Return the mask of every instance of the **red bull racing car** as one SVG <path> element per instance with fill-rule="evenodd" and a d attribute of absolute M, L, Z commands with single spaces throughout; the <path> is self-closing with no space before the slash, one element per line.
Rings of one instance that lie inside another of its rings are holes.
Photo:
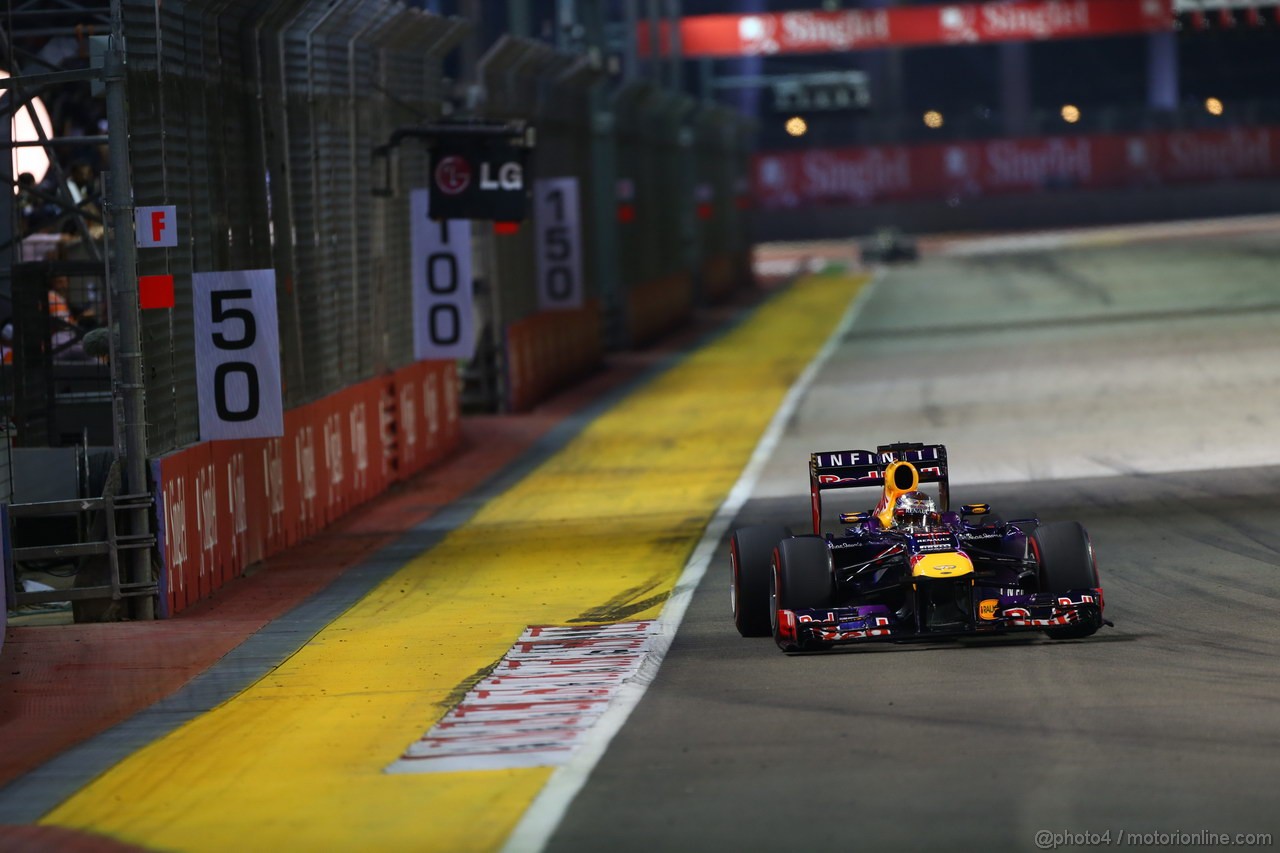
<path fill-rule="evenodd" d="M 772 636 L 786 653 L 822 649 L 838 644 L 883 641 L 925 641 L 957 636 L 1038 630 L 1057 640 L 1090 637 L 1104 624 L 1104 601 L 1093 548 L 1086 530 L 1077 522 L 1042 523 L 1036 518 L 1000 520 L 986 504 L 968 504 L 951 511 L 946 448 L 941 445 L 898 443 L 867 450 L 813 453 L 810 458 L 813 534 L 793 536 L 784 526 L 762 525 L 735 530 L 730 543 L 733 619 L 742 636 Z M 879 503 L 871 510 L 838 513 L 843 535 L 823 534 L 823 495 L 833 490 L 868 488 L 880 489 Z"/>

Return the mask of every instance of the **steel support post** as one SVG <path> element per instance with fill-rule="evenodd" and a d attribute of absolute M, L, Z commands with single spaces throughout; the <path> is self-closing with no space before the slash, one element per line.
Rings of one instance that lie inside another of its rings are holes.
<path fill-rule="evenodd" d="M 588 94 L 591 169 L 590 196 L 586 203 L 596 223 L 596 250 L 594 254 L 594 271 L 604 316 L 604 338 L 607 349 L 619 349 L 625 346 L 625 310 L 619 270 L 619 244 L 617 210 L 616 132 L 609 84 L 599 81 Z M 583 18 L 587 48 L 602 54 L 606 53 L 605 23 L 608 12 L 606 0 L 594 0 L 585 6 Z M 635 3 L 626 1 L 625 67 L 628 81 L 636 74 Z"/>
<path fill-rule="evenodd" d="M 667 0 L 667 13 L 666 18 L 669 29 L 669 86 L 675 92 L 682 92 L 684 87 L 683 70 L 683 48 L 681 36 L 682 6 L 680 0 Z"/>
<path fill-rule="evenodd" d="M 638 44 L 636 35 L 639 27 L 638 0 L 623 0 L 623 26 L 622 46 L 623 76 L 625 81 L 630 82 L 637 78 L 639 74 Z"/>
<path fill-rule="evenodd" d="M 646 12 L 649 40 L 649 64 L 648 73 L 655 87 L 661 88 L 663 84 L 662 42 L 661 35 L 663 17 L 661 9 L 661 0 L 647 0 Z"/>
<path fill-rule="evenodd" d="M 114 252 L 110 283 L 113 318 L 119 337 L 111 367 L 114 391 L 122 399 L 123 419 L 115 427 L 123 432 L 125 489 L 128 494 L 144 494 L 148 491 L 144 379 L 141 348 L 134 234 L 132 186 L 129 169 L 125 64 L 121 0 L 111 0 L 111 39 L 105 58 L 104 73 L 109 142 L 108 151 L 110 172 L 109 215 L 105 217 L 110 226 Z M 151 579 L 150 550 L 140 548 L 131 550 L 127 569 L 130 583 L 149 583 Z M 150 511 L 144 507 L 129 512 L 129 533 L 139 536 L 150 530 Z M 155 602 L 151 597 L 140 597 L 134 602 L 133 618 L 146 620 L 153 619 Z"/>

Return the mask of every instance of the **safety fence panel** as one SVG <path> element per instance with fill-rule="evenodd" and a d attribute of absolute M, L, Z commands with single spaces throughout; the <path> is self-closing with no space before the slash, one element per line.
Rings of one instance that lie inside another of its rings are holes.
<path fill-rule="evenodd" d="M 385 267 L 387 248 L 384 242 L 375 250 L 374 241 L 386 238 L 376 230 L 374 210 L 379 211 L 382 229 L 386 227 L 386 203 L 374 204 L 368 188 L 374 185 L 370 158 L 366 153 L 387 140 L 391 129 L 385 115 L 393 110 L 385 94 L 386 86 L 379 78 L 379 61 L 390 27 L 403 18 L 401 7 L 388 3 L 378 7 L 349 38 L 350 67 L 346 87 L 353 111 L 353 119 L 349 126 L 348 169 L 351 175 L 349 204 L 353 214 L 350 221 L 354 250 L 354 280 L 350 297 L 353 314 L 360 320 L 353 325 L 355 350 L 361 354 L 362 362 L 356 372 L 360 376 L 375 366 L 394 363 L 384 332 L 388 327 Z M 415 97 L 425 97 L 421 86 Z"/>
<path fill-rule="evenodd" d="M 476 266 L 485 284 L 489 316 L 476 359 L 493 370 L 493 395 L 498 406 L 520 412 L 597 368 L 603 356 L 598 251 L 601 229 L 613 226 L 588 214 L 597 188 L 593 171 L 592 91 L 604 76 L 586 57 L 560 53 L 540 42 L 503 36 L 482 58 L 480 66 L 486 94 L 484 116 L 490 120 L 527 121 L 537 129 L 537 145 L 526 182 L 542 178 L 575 178 L 578 189 L 583 308 L 544 311 L 539 307 L 534 216 L 520 227 L 498 235 L 487 223 L 475 227 Z"/>
<path fill-rule="evenodd" d="M 416 362 L 387 374 L 349 387 L 286 413 L 283 438 L 206 442 L 154 459 L 152 469 L 158 518 L 162 617 L 175 615 L 242 574 L 246 567 L 317 534 L 394 483 L 410 478 L 441 460 L 458 445 L 461 436 L 455 365 L 451 362 Z"/>
<path fill-rule="evenodd" d="M 613 102 L 618 151 L 618 184 L 620 208 L 620 266 L 626 306 L 625 337 L 630 345 L 644 345 L 689 319 L 694 303 L 694 235 L 692 133 L 684 121 L 693 104 L 685 96 L 662 90 L 647 82 L 637 81 L 621 86 Z"/>
<path fill-rule="evenodd" d="M 350 269 L 333 269 L 336 255 L 349 256 L 352 247 L 336 229 L 328 207 L 328 181 L 342 179 L 333 173 L 332 162 L 341 159 L 341 137 L 333 128 L 342 111 L 341 94 L 327 84 L 334 73 L 323 51 L 325 39 L 315 32 L 329 14 L 324 7 L 309 3 L 285 28 L 281 37 L 284 69 L 286 108 L 290 123 L 287 172 L 294 219 L 294 285 L 298 292 L 301 357 L 306 366 L 301 399 L 313 399 L 325 389 L 341 387 L 341 358 L 344 340 L 345 312 L 339 309 L 340 286 Z M 339 243 L 343 252 L 333 251 L 331 243 Z M 349 191 L 334 194 L 349 199 Z M 339 10 L 342 4 L 334 4 L 330 9 Z M 341 209 L 351 213 L 345 203 Z"/>
<path fill-rule="evenodd" d="M 746 198 L 744 177 L 749 143 L 749 127 L 744 117 L 723 106 L 703 104 L 693 119 L 695 156 L 697 173 L 694 195 L 694 208 L 698 222 L 699 298 L 705 302 L 717 302 L 750 280 L 749 246 L 746 241 L 744 215 Z"/>
<path fill-rule="evenodd" d="M 190 169 L 187 127 L 182 108 L 188 97 L 183 75 L 161 73 L 163 68 L 182 63 L 185 51 L 185 29 L 181 2 L 157 8 L 154 3 L 126 2 L 121 5 L 126 34 L 130 123 L 130 155 L 135 203 L 139 205 L 180 204 L 178 231 L 181 248 L 140 251 L 137 261 L 138 275 L 172 275 L 189 283 L 191 270 L 190 246 L 195 237 L 190 215 Z M 174 309 L 143 313 L 141 331 L 145 368 L 149 450 L 156 451 L 188 444 L 198 438 L 197 402 L 193 397 L 194 375 L 193 316 L 190 287 L 176 288 Z"/>
<path fill-rule="evenodd" d="M 394 128 L 440 118 L 443 90 L 440 69 L 445 55 L 467 31 L 467 25 L 459 20 L 434 18 L 403 9 L 388 24 L 369 33 L 366 40 L 378 46 L 373 90 L 363 94 L 376 105 L 369 131 L 371 140 L 385 142 Z M 391 364 L 401 364 L 411 358 L 414 349 L 411 324 L 397 321 L 408 315 L 412 303 L 410 253 L 399 249 L 410 245 L 409 190 L 428 186 L 428 160 L 423 147 L 404 145 L 399 150 L 399 198 L 373 204 L 371 210 L 372 239 L 369 244 L 370 260 L 365 266 L 373 271 L 372 292 L 379 295 L 372 315 L 382 340 L 375 341 Z"/>

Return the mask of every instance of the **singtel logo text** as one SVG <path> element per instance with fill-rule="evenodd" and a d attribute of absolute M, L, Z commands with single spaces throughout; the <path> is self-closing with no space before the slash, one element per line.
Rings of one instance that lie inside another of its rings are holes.
<path fill-rule="evenodd" d="M 868 200 L 877 196 L 908 191 L 911 186 L 911 174 L 907 152 L 903 149 L 893 150 L 872 149 L 856 155 L 842 155 L 830 152 L 814 152 L 804 157 L 803 170 L 807 185 L 805 194 L 809 197 L 832 197 Z"/>
<path fill-rule="evenodd" d="M 1230 177 L 1272 173 L 1272 146 L 1270 132 L 1266 130 L 1236 131 L 1217 139 L 1208 139 L 1198 134 L 1175 134 L 1169 138 L 1168 149 L 1169 156 L 1168 171 L 1171 177 L 1180 178 L 1211 176 L 1216 177 Z"/>
<path fill-rule="evenodd" d="M 1033 5 L 991 3 L 982 5 L 983 25 L 987 35 L 994 38 L 1021 36 L 1041 38 L 1073 31 L 1087 31 L 1089 27 L 1089 4 L 1084 0 L 1073 2 L 1051 2 Z"/>
<path fill-rule="evenodd" d="M 1039 186 L 1051 181 L 1058 182 L 1087 183 L 1092 177 L 1091 147 L 1088 140 L 1051 140 L 1042 146 L 1024 147 L 1015 142 L 997 142 L 989 144 L 986 151 L 989 183 L 995 186 Z"/>
<path fill-rule="evenodd" d="M 883 10 L 869 12 L 853 11 L 836 14 L 794 13 L 783 15 L 782 22 L 784 39 L 790 46 L 800 49 L 807 47 L 825 47 L 848 48 L 853 46 L 887 42 L 890 36 L 888 11 Z"/>

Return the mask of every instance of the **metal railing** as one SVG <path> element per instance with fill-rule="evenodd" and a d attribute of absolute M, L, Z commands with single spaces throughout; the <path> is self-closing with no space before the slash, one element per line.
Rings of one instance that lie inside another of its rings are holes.
<path fill-rule="evenodd" d="M 13 591 L 12 605 L 16 608 L 53 602 L 121 601 L 126 598 L 155 596 L 158 590 L 157 580 L 125 581 L 121 571 L 121 553 L 154 548 L 156 538 L 149 531 L 131 532 L 118 514 L 129 515 L 152 510 L 153 498 L 150 494 L 118 494 L 121 482 L 119 461 L 112 465 L 101 497 L 14 504 L 8 507 L 10 542 L 22 520 L 68 518 L 75 519 L 77 529 L 87 532 L 72 542 L 51 542 L 35 545 L 15 545 L 11 550 L 13 577 L 7 580 L 7 588 Z M 34 591 L 25 591 L 21 586 L 22 576 L 29 571 L 69 565 L 76 582 L 71 588 Z M 116 614 L 98 610 L 98 617 Z"/>

